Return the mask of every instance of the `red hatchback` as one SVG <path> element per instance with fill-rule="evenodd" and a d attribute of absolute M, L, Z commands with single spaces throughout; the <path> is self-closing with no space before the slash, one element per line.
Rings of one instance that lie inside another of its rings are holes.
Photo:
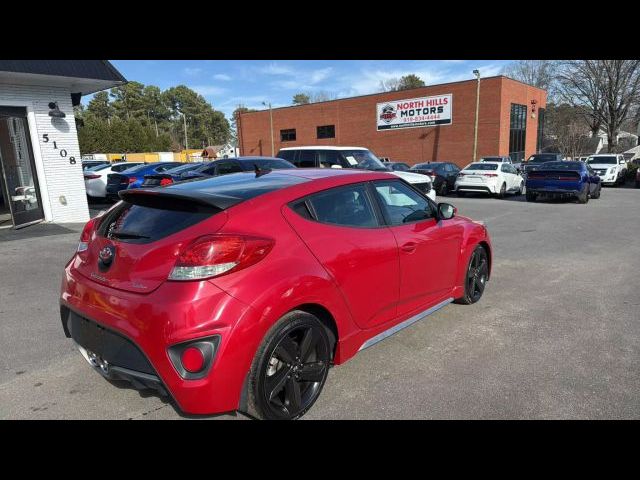
<path fill-rule="evenodd" d="M 289 419 L 301 417 L 316 401 L 325 383 L 330 365 L 343 363 L 357 353 L 453 301 L 468 304 L 480 299 L 491 270 L 491 243 L 484 225 L 455 215 L 455 207 L 444 203 L 436 204 L 406 182 L 389 173 L 326 169 L 293 170 L 234 174 L 151 189 L 127 190 L 120 194 L 123 200 L 85 226 L 77 251 L 65 268 L 61 291 L 61 315 L 64 332 L 75 341 L 86 360 L 105 377 L 129 380 L 136 388 L 153 388 L 172 397 L 181 410 L 192 415 L 239 411 L 264 419 Z"/>

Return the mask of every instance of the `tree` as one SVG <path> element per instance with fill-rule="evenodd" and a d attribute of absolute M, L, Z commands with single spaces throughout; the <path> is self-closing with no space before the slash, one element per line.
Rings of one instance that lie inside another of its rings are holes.
<path fill-rule="evenodd" d="M 556 73 L 557 61 L 547 60 L 519 60 L 511 63 L 503 68 L 502 74 L 519 81 L 542 89 L 547 90 L 549 98 L 553 99 L 555 95 Z"/>
<path fill-rule="evenodd" d="M 308 94 L 302 93 L 298 93 L 293 96 L 292 103 L 298 105 L 305 104 L 309 104 L 310 102 L 310 97 Z"/>
<path fill-rule="evenodd" d="M 232 112 L 232 118 L 231 123 L 233 140 L 236 144 L 238 139 L 237 134 L 237 122 L 240 114 L 245 113 L 258 111 L 257 110 L 248 108 L 244 106 L 240 105 Z"/>
<path fill-rule="evenodd" d="M 416 75 L 414 74 L 409 74 L 401 77 L 400 79 L 394 78 L 389 79 L 385 81 L 380 81 L 380 87 L 381 91 L 398 91 L 411 89 L 418 88 L 426 86 L 425 82 Z"/>
<path fill-rule="evenodd" d="M 145 108 L 143 97 L 143 93 L 144 85 L 138 82 L 132 81 L 124 85 L 110 89 L 110 95 L 114 99 L 112 105 L 116 113 L 119 117 L 128 119 L 138 117 L 145 115 Z"/>
<path fill-rule="evenodd" d="M 87 105 L 86 114 L 87 117 L 92 117 L 109 122 L 115 113 L 114 109 L 110 102 L 109 95 L 106 91 L 102 91 L 96 93 Z"/>
<path fill-rule="evenodd" d="M 564 62 L 558 78 L 563 98 L 568 102 L 580 108 L 582 113 L 588 120 L 592 133 L 597 134 L 601 127 L 605 130 L 608 140 L 608 147 L 610 152 L 618 152 L 618 142 L 617 138 L 621 127 L 633 111 L 634 106 L 640 101 L 640 60 L 574 60 Z"/>
<path fill-rule="evenodd" d="M 566 103 L 558 105 L 551 103 L 547 105 L 545 116 L 545 142 L 547 149 L 560 152 L 563 156 L 574 158 L 589 152 L 587 150 L 589 146 L 590 139 L 589 134 L 589 127 L 579 109 Z"/>

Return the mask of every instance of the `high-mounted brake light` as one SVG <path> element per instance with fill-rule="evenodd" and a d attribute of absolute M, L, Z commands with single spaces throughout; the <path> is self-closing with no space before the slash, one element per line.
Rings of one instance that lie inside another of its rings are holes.
<path fill-rule="evenodd" d="M 93 229 L 98 221 L 98 216 L 88 221 L 84 227 L 80 237 L 79 243 L 77 247 L 77 252 L 85 252 L 88 248 L 88 244 L 90 240 Z"/>
<path fill-rule="evenodd" d="M 241 235 L 218 234 L 200 237 L 185 248 L 179 255 L 175 265 L 169 276 L 169 280 L 185 281 L 194 280 L 199 280 L 216 277 L 232 271 L 237 271 L 252 265 L 263 259 L 273 248 L 274 240 L 265 238 Z"/>
<path fill-rule="evenodd" d="M 485 173 L 482 175 L 489 177 L 496 177 L 499 175 L 495 173 Z"/>

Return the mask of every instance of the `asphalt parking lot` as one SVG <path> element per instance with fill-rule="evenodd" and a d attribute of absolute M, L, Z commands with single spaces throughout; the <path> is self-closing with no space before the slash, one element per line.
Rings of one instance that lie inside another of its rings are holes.
<path fill-rule="evenodd" d="M 304 419 L 640 419 L 640 224 L 638 220 L 640 190 L 607 187 L 600 198 L 583 205 L 572 202 L 546 201 L 527 203 L 522 196 L 500 200 L 482 197 L 437 199 L 457 205 L 459 214 L 485 221 L 493 239 L 494 261 L 492 277 L 480 302 L 471 306 L 451 305 L 359 354 L 346 364 L 332 369 L 321 397 Z M 90 368 L 63 333 L 59 320 L 58 297 L 62 268 L 76 247 L 81 225 L 37 225 L 28 234 L 0 230 L 0 419 L 181 419 L 170 403 L 125 387 L 110 384 Z M 245 418 L 223 415 L 215 419 Z"/>

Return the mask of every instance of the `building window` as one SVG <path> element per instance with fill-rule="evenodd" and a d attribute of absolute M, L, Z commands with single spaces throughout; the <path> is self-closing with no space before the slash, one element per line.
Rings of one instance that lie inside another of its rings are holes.
<path fill-rule="evenodd" d="M 317 139 L 335 138 L 335 125 L 326 125 L 324 126 L 318 126 L 317 129 Z"/>
<path fill-rule="evenodd" d="M 541 152 L 543 147 L 544 134 L 545 112 L 545 108 L 538 108 L 538 120 L 537 141 L 536 152 Z"/>
<path fill-rule="evenodd" d="M 520 162 L 524 159 L 525 151 L 526 128 L 527 106 L 518 104 L 511 104 L 510 124 L 509 155 L 514 163 Z"/>
<path fill-rule="evenodd" d="M 296 129 L 288 129 L 284 130 L 280 130 L 281 140 L 282 142 L 289 141 L 295 141 L 296 139 Z"/>

